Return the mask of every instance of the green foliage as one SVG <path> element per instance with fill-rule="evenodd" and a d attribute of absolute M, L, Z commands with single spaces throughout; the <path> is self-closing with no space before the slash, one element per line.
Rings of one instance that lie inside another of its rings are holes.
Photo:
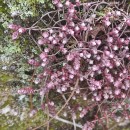
<path fill-rule="evenodd" d="M 53 7 L 50 0 L 25 0 L 27 1 L 23 0 L 13 0 L 15 1 L 9 0 L 4 0 L 4 3 L 6 3 L 10 11 L 10 12 L 12 15 L 16 13 L 18 15 L 23 19 L 25 19 L 25 18 L 30 16 L 33 17 L 31 16 L 36 16 L 43 12 L 45 8 L 51 8 Z"/>
<path fill-rule="evenodd" d="M 16 41 L 12 41 L 9 30 L 7 28 L 8 24 L 12 23 L 15 19 L 15 17 L 17 17 L 17 19 L 24 19 L 24 21 L 27 17 L 31 17 L 38 16 L 40 12 L 41 13 L 45 11 L 45 6 L 50 8 L 51 3 L 48 3 L 48 1 L 40 0 L 12 0 L 0 0 L 0 35 L 0 70 L 1 68 L 0 75 L 0 101 L 1 99 L 0 106 L 0 130 L 17 130 L 15 129 L 21 130 L 25 130 L 27 127 L 36 126 L 40 124 L 44 121 L 45 118 L 41 111 L 38 112 L 33 119 L 29 117 L 30 108 L 28 107 L 29 103 L 29 98 L 28 96 L 22 97 L 18 97 L 15 92 L 12 91 L 13 89 L 16 90 L 26 85 L 30 85 L 28 82 L 31 76 L 26 74 L 25 71 L 29 71 L 33 68 L 27 64 L 28 57 L 29 57 L 34 54 L 32 53 L 37 54 L 38 52 L 35 46 L 30 42 L 29 41 L 22 38 L 21 39 Z M 5 112 L 7 106 L 8 107 L 10 108 L 10 112 L 4 113 L 2 113 L 3 109 Z M 16 10 L 17 16 L 14 17 L 11 16 Z M 18 112 L 17 115 L 12 115 L 13 111 Z M 35 102 L 36 98 L 32 100 Z M 19 20 L 18 23 L 22 24 Z M 29 51 L 33 49 L 33 52 Z M 16 84 L 18 83 L 16 82 L 20 83 L 22 84 Z"/>

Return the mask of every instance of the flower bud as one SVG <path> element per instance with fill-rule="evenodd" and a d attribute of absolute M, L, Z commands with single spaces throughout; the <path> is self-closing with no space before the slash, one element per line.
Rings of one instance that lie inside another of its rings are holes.
<path fill-rule="evenodd" d="M 127 25 L 130 26 L 130 19 L 127 19 L 126 22 Z"/>
<path fill-rule="evenodd" d="M 42 36 L 45 38 L 49 37 L 49 33 L 48 32 L 44 32 L 43 31 Z"/>
<path fill-rule="evenodd" d="M 59 3 L 59 0 L 53 0 L 52 3 L 56 5 Z"/>
<path fill-rule="evenodd" d="M 63 6 L 63 4 L 59 2 L 57 5 L 58 8 L 62 8 Z"/>
<path fill-rule="evenodd" d="M 19 34 L 20 33 L 21 34 L 25 32 L 27 30 L 25 28 L 21 27 L 18 29 Z"/>
<path fill-rule="evenodd" d="M 79 31 L 80 29 L 77 25 L 75 28 L 75 31 Z"/>
<path fill-rule="evenodd" d="M 118 50 L 118 46 L 114 45 L 113 48 L 113 50 L 116 50 L 114 51 Z"/>
<path fill-rule="evenodd" d="M 10 24 L 9 23 L 8 28 L 15 31 L 19 29 L 21 27 L 19 26 L 14 24 Z"/>
<path fill-rule="evenodd" d="M 19 34 L 17 30 L 16 32 L 13 32 L 12 37 L 13 40 L 15 40 L 19 38 Z"/>
<path fill-rule="evenodd" d="M 116 94 L 114 95 L 119 95 L 121 91 L 120 89 L 116 89 L 114 93 Z"/>
<path fill-rule="evenodd" d="M 115 15 L 117 16 L 121 16 L 121 12 L 119 11 L 115 11 Z"/>
<path fill-rule="evenodd" d="M 104 20 L 104 24 L 107 26 L 108 26 L 112 23 L 108 20 Z"/>
<path fill-rule="evenodd" d="M 40 57 L 42 60 L 46 58 L 46 56 L 47 56 L 45 52 L 42 52 L 40 55 Z"/>
<path fill-rule="evenodd" d="M 48 39 L 49 39 L 50 42 L 51 40 L 52 42 L 53 38 L 51 35 Z"/>
<path fill-rule="evenodd" d="M 112 43 L 113 42 L 113 38 L 112 37 L 108 37 L 107 40 L 108 43 Z"/>
<path fill-rule="evenodd" d="M 65 31 L 67 31 L 67 27 L 66 26 L 62 26 L 62 30 Z"/>
<path fill-rule="evenodd" d="M 43 40 L 42 38 L 38 40 L 38 44 L 41 45 L 45 44 L 44 43 L 44 38 Z"/>
<path fill-rule="evenodd" d="M 67 0 L 65 3 L 66 6 L 70 6 L 70 4 L 71 4 L 69 0 Z"/>
<path fill-rule="evenodd" d="M 70 8 L 68 12 L 71 14 L 73 14 L 75 12 L 74 8 L 71 8 L 71 10 Z"/>

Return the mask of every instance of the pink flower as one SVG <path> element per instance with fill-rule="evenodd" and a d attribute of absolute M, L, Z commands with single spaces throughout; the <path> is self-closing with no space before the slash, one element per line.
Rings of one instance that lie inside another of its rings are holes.
<path fill-rule="evenodd" d="M 45 52 L 44 52 L 43 51 L 40 55 L 40 57 L 43 61 L 47 56 Z"/>
<path fill-rule="evenodd" d="M 115 15 L 117 16 L 121 16 L 121 12 L 119 11 L 115 11 Z"/>
<path fill-rule="evenodd" d="M 80 30 L 79 26 L 76 26 L 75 29 L 75 31 L 79 31 Z"/>
<path fill-rule="evenodd" d="M 68 32 L 69 34 L 74 35 L 74 31 L 71 29 L 69 29 Z"/>
<path fill-rule="evenodd" d="M 26 32 L 26 28 L 20 27 L 18 30 L 18 31 L 21 35 L 22 33 Z"/>
<path fill-rule="evenodd" d="M 52 3 L 56 5 L 59 3 L 59 0 L 52 0 Z"/>
<path fill-rule="evenodd" d="M 75 25 L 75 23 L 74 22 L 70 22 L 69 25 L 69 26 L 74 27 Z"/>
<path fill-rule="evenodd" d="M 54 83 L 53 82 L 49 82 L 47 86 L 47 88 L 52 89 L 54 87 Z"/>
<path fill-rule="evenodd" d="M 17 31 L 15 32 L 13 32 L 12 37 L 13 40 L 15 40 L 19 38 L 19 32 Z"/>
<path fill-rule="evenodd" d="M 71 4 L 69 0 L 67 0 L 65 3 L 66 6 L 70 6 L 70 4 Z"/>
<path fill-rule="evenodd" d="M 113 38 L 112 37 L 108 37 L 107 40 L 108 43 L 112 43 L 113 42 Z"/>
<path fill-rule="evenodd" d="M 67 31 L 68 28 L 66 26 L 62 26 L 62 30 L 65 31 Z"/>
<path fill-rule="evenodd" d="M 96 96 L 95 100 L 96 98 L 96 101 L 101 101 L 101 96 Z"/>
<path fill-rule="evenodd" d="M 116 94 L 114 95 L 118 95 L 122 92 L 121 91 L 120 89 L 116 89 L 114 93 Z"/>
<path fill-rule="evenodd" d="M 98 46 L 101 45 L 101 40 L 96 40 L 96 42 Z"/>
<path fill-rule="evenodd" d="M 74 14 L 75 10 L 74 8 L 70 8 L 68 11 L 71 15 Z"/>
<path fill-rule="evenodd" d="M 33 117 L 37 112 L 38 111 L 33 109 L 29 114 L 30 117 Z"/>
<path fill-rule="evenodd" d="M 80 68 L 80 64 L 76 64 L 74 67 L 75 70 L 79 70 Z"/>
<path fill-rule="evenodd" d="M 57 5 L 58 8 L 62 8 L 63 6 L 63 4 L 59 2 Z"/>
<path fill-rule="evenodd" d="M 108 20 L 104 20 L 104 24 L 107 26 L 110 26 L 111 22 Z"/>
<path fill-rule="evenodd" d="M 15 31 L 19 29 L 21 27 L 19 26 L 14 24 L 10 24 L 9 23 L 8 28 Z"/>
<path fill-rule="evenodd" d="M 49 33 L 47 32 L 43 32 L 42 35 L 44 38 L 48 38 L 49 37 Z"/>
<path fill-rule="evenodd" d="M 64 37 L 64 33 L 60 32 L 59 33 L 59 37 L 62 38 Z"/>
<path fill-rule="evenodd" d="M 130 26 L 130 19 L 127 19 L 126 22 L 127 25 Z"/>
<path fill-rule="evenodd" d="M 72 61 L 74 59 L 75 55 L 73 53 L 69 53 L 66 58 L 67 58 L 67 61 Z"/>
<path fill-rule="evenodd" d="M 35 66 L 39 66 L 39 62 L 38 62 L 33 59 L 29 59 L 28 62 L 29 64 Z"/>
<path fill-rule="evenodd" d="M 40 45 L 44 44 L 44 40 L 43 39 L 39 39 L 38 42 L 39 46 Z"/>
<path fill-rule="evenodd" d="M 71 73 L 69 76 L 70 79 L 73 79 L 74 77 L 73 73 L 72 75 Z"/>
<path fill-rule="evenodd" d="M 93 65 L 92 70 L 95 71 L 99 70 L 99 67 L 97 65 Z"/>
<path fill-rule="evenodd" d="M 53 41 L 53 37 L 51 36 L 50 35 L 48 39 L 50 40 L 48 41 Z"/>

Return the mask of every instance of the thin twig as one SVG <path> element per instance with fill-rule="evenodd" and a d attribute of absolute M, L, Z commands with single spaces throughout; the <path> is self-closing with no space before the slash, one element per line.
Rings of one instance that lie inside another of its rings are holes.
<path fill-rule="evenodd" d="M 61 118 L 57 116 L 58 117 L 55 117 L 53 118 L 64 123 L 68 124 L 73 125 L 73 122 L 71 122 L 62 118 Z M 75 126 L 82 129 L 83 126 L 79 124 L 76 124 L 75 122 Z M 50 117 L 53 117 L 51 114 Z"/>
<path fill-rule="evenodd" d="M 66 102 L 62 107 L 56 114 L 56 115 L 52 117 L 52 118 L 41 125 L 31 130 L 36 130 L 41 127 L 45 125 L 49 122 L 51 121 L 58 116 L 61 112 L 66 106 L 71 99 L 74 94 L 75 91 L 78 85 L 79 81 L 79 79 L 77 79 L 76 83 L 72 92 Z"/>

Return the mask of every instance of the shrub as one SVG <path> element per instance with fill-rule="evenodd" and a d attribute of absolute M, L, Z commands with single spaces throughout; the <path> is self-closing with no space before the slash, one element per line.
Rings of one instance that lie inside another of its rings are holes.
<path fill-rule="evenodd" d="M 13 32 L 12 39 L 18 39 L 23 33 L 30 35 L 35 43 L 38 47 L 40 52 L 39 55 L 29 59 L 28 63 L 35 67 L 35 72 L 33 75 L 30 87 L 22 88 L 17 92 L 20 94 L 29 94 L 33 97 L 37 91 L 41 99 L 41 109 L 43 109 L 51 119 L 36 128 L 38 128 L 46 124 L 55 118 L 56 119 L 64 122 L 66 121 L 58 116 L 63 116 L 67 119 L 72 119 L 73 123 L 68 121 L 69 123 L 74 125 L 74 129 L 78 127 L 84 130 L 92 130 L 97 124 L 108 128 L 107 122 L 111 120 L 118 122 L 122 121 L 122 119 L 129 119 L 129 102 L 128 104 L 130 81 L 129 71 L 130 47 L 130 39 L 129 34 L 130 25 L 129 8 L 127 11 L 119 8 L 122 6 L 117 2 L 94 2 L 82 3 L 78 0 L 74 2 L 67 1 L 63 3 L 58 0 L 52 0 L 57 9 L 46 13 L 31 26 L 27 28 L 12 24 L 8 26 Z M 87 118 L 82 126 L 76 123 L 78 121 L 83 124 L 81 118 Z"/>

